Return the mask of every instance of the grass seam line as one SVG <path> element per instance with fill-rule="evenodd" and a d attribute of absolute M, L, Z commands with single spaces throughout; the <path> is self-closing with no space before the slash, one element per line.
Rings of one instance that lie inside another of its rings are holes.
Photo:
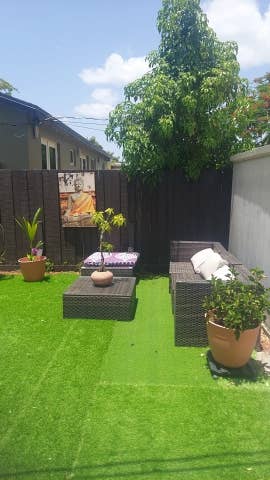
<path fill-rule="evenodd" d="M 7 431 L 5 435 L 0 439 L 0 446 L 3 447 L 5 443 L 8 439 L 11 434 L 16 427 L 18 423 L 24 415 L 25 411 L 29 408 L 33 399 L 39 390 L 50 369 L 55 361 L 60 351 L 61 351 L 65 344 L 76 323 L 76 320 L 75 323 L 71 324 L 68 330 L 63 338 L 50 361 L 48 363 L 44 371 L 40 377 L 31 394 L 28 400 L 24 406 L 15 418 L 13 423 Z"/>
<path fill-rule="evenodd" d="M 76 470 L 77 465 L 79 465 L 79 457 L 81 452 L 84 445 L 86 430 L 86 425 L 88 422 L 89 417 L 90 419 L 90 414 L 91 406 L 87 411 L 86 415 L 81 428 L 81 437 L 80 441 L 78 445 L 77 451 L 76 451 L 74 460 L 70 468 L 70 472 L 68 473 L 66 478 L 68 479 L 72 479 L 75 475 L 74 471 Z M 95 403 L 97 396 L 97 388 L 99 385 L 97 382 L 95 389 L 92 399 L 92 403 Z"/>
<path fill-rule="evenodd" d="M 75 457 L 70 469 L 70 473 L 69 474 L 68 473 L 66 478 L 68 479 L 72 479 L 75 475 L 74 470 L 75 470 L 78 463 L 78 460 L 84 444 L 86 429 L 86 425 L 90 416 L 91 405 L 89 409 L 88 409 L 83 422 L 81 430 L 81 437 L 77 450 L 75 454 Z M 107 348 L 103 355 L 99 368 L 99 379 L 97 378 L 92 399 L 91 404 L 94 404 L 96 400 L 97 396 L 97 391 L 100 386 L 100 381 L 102 373 L 102 369 L 104 364 L 104 359 L 106 358 L 114 333 L 115 329 L 113 329 L 112 336 L 109 343 L 108 342 Z"/>

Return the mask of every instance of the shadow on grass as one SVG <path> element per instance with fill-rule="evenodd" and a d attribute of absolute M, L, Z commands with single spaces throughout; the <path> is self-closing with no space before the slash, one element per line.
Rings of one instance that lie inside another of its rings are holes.
<path fill-rule="evenodd" d="M 230 380 L 230 382 L 237 386 L 241 385 L 245 383 L 264 382 L 269 377 L 265 374 L 263 365 L 258 361 L 252 358 L 250 358 L 247 364 L 240 368 L 233 368 L 225 367 L 214 360 L 214 359 L 210 350 L 208 350 L 206 354 L 206 364 L 214 379 L 220 377 L 225 378 Z"/>
<path fill-rule="evenodd" d="M 145 476 L 150 477 L 157 474 L 162 475 L 185 473 L 189 474 L 209 471 L 212 475 L 215 471 L 222 470 L 227 470 L 229 475 L 229 471 L 240 468 L 249 471 L 256 467 L 260 467 L 270 465 L 270 450 L 263 450 L 255 452 L 222 452 L 218 454 L 196 455 L 165 459 L 149 458 L 106 463 L 102 464 L 83 465 L 74 467 L 61 467 L 27 470 L 9 473 L 8 472 L 0 474 L 0 479 L 17 478 L 24 476 L 36 475 L 35 477 L 39 475 L 64 473 L 66 479 L 70 479 L 74 477 L 82 479 L 92 479 L 129 478 Z M 263 454 L 269 460 L 260 461 L 257 457 Z M 235 457 L 240 457 L 237 462 Z M 118 453 L 112 451 L 112 455 Z M 200 465 L 197 462 L 205 462 Z M 208 464 L 214 461 L 214 464 Z"/>
<path fill-rule="evenodd" d="M 0 281 L 3 280 L 10 280 L 14 278 L 16 276 L 13 274 L 1 274 L 0 272 Z"/>
<path fill-rule="evenodd" d="M 25 281 L 23 278 L 22 276 L 22 280 L 25 284 L 32 283 L 40 284 L 49 282 L 51 280 L 51 276 L 49 275 L 45 275 L 43 279 L 41 280 L 35 281 L 33 282 Z"/>
<path fill-rule="evenodd" d="M 141 271 L 137 273 L 136 280 L 136 284 L 139 284 L 140 280 L 144 280 L 144 281 L 157 279 L 167 277 L 169 280 L 169 276 L 168 272 L 166 273 L 156 273 L 145 271 Z"/>

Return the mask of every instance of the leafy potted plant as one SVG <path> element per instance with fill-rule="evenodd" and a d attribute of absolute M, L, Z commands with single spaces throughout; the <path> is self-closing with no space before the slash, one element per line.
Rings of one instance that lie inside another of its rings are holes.
<path fill-rule="evenodd" d="M 43 241 L 38 241 L 34 246 L 34 242 L 37 232 L 38 225 L 40 222 L 39 217 L 41 213 L 41 208 L 38 208 L 33 217 L 32 221 L 28 220 L 24 217 L 20 219 L 15 219 L 18 225 L 26 236 L 29 243 L 29 251 L 26 256 L 19 259 L 20 268 L 23 275 L 25 281 L 33 282 L 34 281 L 39 281 L 43 279 L 45 272 L 45 267 L 46 257 L 42 255 L 42 251 Z"/>
<path fill-rule="evenodd" d="M 109 243 L 104 241 L 104 235 L 111 232 L 112 228 L 119 228 L 123 226 L 126 222 L 126 220 L 122 213 L 116 214 L 114 213 L 114 209 L 108 208 L 104 211 L 98 211 L 93 213 L 91 219 L 94 225 L 96 225 L 99 231 L 99 251 L 101 256 L 100 265 L 98 269 L 91 274 L 91 278 L 93 282 L 96 286 L 107 286 L 111 284 L 113 279 L 113 273 L 105 269 L 105 265 L 104 252 L 112 251 L 113 245 Z"/>
<path fill-rule="evenodd" d="M 211 280 L 212 288 L 211 294 L 204 299 L 203 306 L 206 312 L 207 327 L 207 331 L 210 349 L 215 360 L 224 366 L 236 368 L 245 365 L 248 361 L 255 346 L 261 324 L 265 318 L 265 313 L 270 310 L 269 293 L 269 289 L 265 288 L 261 282 L 264 277 L 263 271 L 259 269 L 254 269 L 250 271 L 249 281 L 245 283 L 239 280 L 237 272 L 232 268 L 232 274 L 226 282 L 216 278 Z"/>

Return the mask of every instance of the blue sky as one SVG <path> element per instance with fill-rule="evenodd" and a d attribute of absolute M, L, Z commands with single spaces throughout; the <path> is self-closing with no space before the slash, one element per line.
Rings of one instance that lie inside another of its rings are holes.
<path fill-rule="evenodd" d="M 62 0 L 41 2 L 30 0 L 5 1 L 0 0 L 1 23 L 0 36 L 0 55 L 1 61 L 0 76 L 15 85 L 19 91 L 16 96 L 36 104 L 54 115 L 61 116 L 88 116 L 106 119 L 111 108 L 121 100 L 124 84 L 142 75 L 147 68 L 143 58 L 160 43 L 156 25 L 157 12 L 161 7 L 161 0 Z M 239 43 L 239 58 L 242 75 L 252 79 L 270 70 L 270 0 L 203 0 L 201 5 L 208 15 L 210 24 L 222 40 L 233 39 Z M 108 144 L 102 131 L 105 123 L 100 120 L 98 125 L 89 125 L 89 121 L 82 126 L 68 124 L 86 137 L 94 135 L 106 150 L 118 152 L 114 144 Z"/>

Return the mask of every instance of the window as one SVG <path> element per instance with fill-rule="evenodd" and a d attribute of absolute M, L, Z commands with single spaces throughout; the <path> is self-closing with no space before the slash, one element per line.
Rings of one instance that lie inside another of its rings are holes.
<path fill-rule="evenodd" d="M 86 158 L 82 158 L 82 157 L 80 158 L 81 170 L 86 170 Z"/>
<path fill-rule="evenodd" d="M 89 156 L 82 153 L 80 155 L 80 160 L 81 170 L 89 170 Z"/>
<path fill-rule="evenodd" d="M 74 166 L 75 164 L 75 158 L 74 151 L 72 150 L 70 150 L 70 165 Z"/>
<path fill-rule="evenodd" d="M 56 162 L 57 164 L 56 159 L 56 149 L 54 147 L 50 146 L 49 147 L 49 157 L 50 165 L 50 169 L 56 169 L 57 167 Z"/>
<path fill-rule="evenodd" d="M 41 141 L 41 153 L 42 165 L 42 169 L 57 169 L 58 167 L 58 153 L 57 144 L 47 139 L 42 138 Z"/>
<path fill-rule="evenodd" d="M 45 144 L 41 144 L 41 148 L 42 162 L 42 169 L 47 169 L 47 148 Z"/>

